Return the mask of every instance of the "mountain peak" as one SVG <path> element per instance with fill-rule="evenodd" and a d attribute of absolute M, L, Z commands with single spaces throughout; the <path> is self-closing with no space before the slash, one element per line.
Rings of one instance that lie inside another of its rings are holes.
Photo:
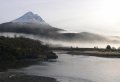
<path fill-rule="evenodd" d="M 34 13 L 30 11 L 25 14 L 23 15 L 34 15 Z"/>
<path fill-rule="evenodd" d="M 46 24 L 44 20 L 38 15 L 33 13 L 34 12 L 28 12 L 26 13 L 22 16 L 12 21 L 12 22 L 17 23 L 33 23 L 42 24 Z"/>

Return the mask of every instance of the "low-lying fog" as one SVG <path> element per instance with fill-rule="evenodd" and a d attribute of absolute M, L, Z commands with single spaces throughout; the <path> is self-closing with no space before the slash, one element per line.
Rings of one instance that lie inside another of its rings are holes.
<path fill-rule="evenodd" d="M 91 48 L 96 47 L 101 48 L 105 48 L 107 44 L 108 46 L 108 44 L 111 45 L 111 46 L 116 48 L 120 47 L 119 43 L 112 43 L 108 42 L 110 43 L 105 42 L 107 43 L 103 42 L 105 43 L 100 42 L 102 43 L 98 42 L 91 42 L 85 43 L 87 42 L 73 41 L 67 41 L 53 40 L 48 38 L 44 38 L 37 35 L 24 34 L 20 33 L 0 33 L 0 36 L 11 37 L 22 37 L 20 36 L 24 37 L 36 40 L 39 40 L 43 42 L 43 44 L 46 44 L 53 47 L 72 47 L 87 48 Z M 116 39 L 119 39 L 117 36 Z M 112 38 L 115 39 L 115 37 Z"/>

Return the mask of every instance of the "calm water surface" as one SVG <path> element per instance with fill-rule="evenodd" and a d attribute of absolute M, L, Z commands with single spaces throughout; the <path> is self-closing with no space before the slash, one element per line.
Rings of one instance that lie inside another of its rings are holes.
<path fill-rule="evenodd" d="M 83 56 L 74 56 L 67 54 L 60 54 L 58 53 L 59 58 L 58 58 L 56 62 L 47 62 L 39 63 L 38 65 L 34 65 L 24 68 L 15 70 L 11 70 L 11 71 L 15 71 L 25 73 L 31 75 L 44 76 L 53 77 L 60 81 L 61 82 L 120 82 L 120 59 L 118 58 L 101 58 L 97 57 Z"/>

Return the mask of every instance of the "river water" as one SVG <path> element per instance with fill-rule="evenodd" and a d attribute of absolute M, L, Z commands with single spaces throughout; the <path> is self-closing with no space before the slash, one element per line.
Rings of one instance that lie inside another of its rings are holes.
<path fill-rule="evenodd" d="M 118 58 L 104 58 L 89 56 L 78 56 L 74 55 L 74 56 L 67 54 L 62 53 L 58 53 L 56 54 L 60 57 L 55 61 L 47 62 L 40 63 L 36 65 L 34 65 L 20 69 L 9 70 L 11 71 L 20 72 L 30 75 L 44 76 L 53 77 L 57 79 L 58 81 L 63 82 L 120 82 L 120 59 Z"/>

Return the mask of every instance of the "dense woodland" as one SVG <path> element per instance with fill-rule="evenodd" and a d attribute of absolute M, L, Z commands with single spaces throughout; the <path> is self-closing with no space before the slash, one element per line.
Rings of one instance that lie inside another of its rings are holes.
<path fill-rule="evenodd" d="M 47 45 L 43 45 L 40 41 L 30 39 L 22 37 L 16 38 L 17 37 L 13 38 L 5 37 L 1 36 L 0 39 L 0 62 L 3 61 L 15 61 L 25 59 L 33 59 L 37 58 L 44 59 L 55 59 L 57 58 L 56 54 L 51 51 Z"/>

